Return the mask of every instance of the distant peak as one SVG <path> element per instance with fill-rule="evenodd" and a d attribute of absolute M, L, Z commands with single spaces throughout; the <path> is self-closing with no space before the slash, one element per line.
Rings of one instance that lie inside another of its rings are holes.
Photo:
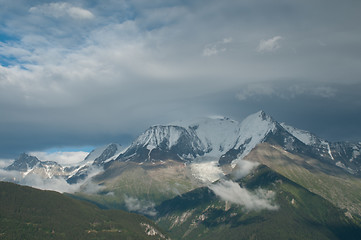
<path fill-rule="evenodd" d="M 26 159 L 24 160 L 30 159 L 34 159 L 38 160 L 39 159 L 35 156 L 33 156 L 29 154 L 24 152 L 25 153 L 21 153 L 18 159 L 19 160 L 23 160 Z"/>
<path fill-rule="evenodd" d="M 267 120 L 265 119 L 270 118 L 270 116 L 266 114 L 266 112 L 262 110 L 261 110 L 256 113 L 260 118 L 262 118 L 263 120 Z"/>

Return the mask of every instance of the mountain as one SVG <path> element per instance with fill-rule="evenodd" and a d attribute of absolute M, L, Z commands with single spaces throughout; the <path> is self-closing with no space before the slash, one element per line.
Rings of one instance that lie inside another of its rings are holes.
<path fill-rule="evenodd" d="M 24 186 L 20 186 L 12 183 L 0 182 L 0 239 L 106 239 L 167 239 L 162 232 L 153 222 L 142 216 L 125 212 L 120 210 L 102 210 L 92 204 L 71 198 L 59 193 L 50 191 L 44 191 Z"/>
<path fill-rule="evenodd" d="M 29 155 L 23 152 L 12 164 L 5 168 L 5 170 L 12 171 L 17 171 L 21 173 L 23 178 L 28 175 L 35 174 L 41 176 L 42 178 L 65 177 L 73 170 L 70 168 L 66 168 L 62 166 L 56 162 L 52 161 L 40 161 L 37 157 Z"/>
<path fill-rule="evenodd" d="M 152 126 L 134 140 L 130 146 L 126 149 L 114 160 L 106 161 L 103 171 L 93 178 L 93 182 L 103 187 L 101 194 L 96 196 L 83 193 L 78 193 L 83 198 L 98 202 L 104 206 L 112 208 L 135 209 L 126 205 L 126 201 L 131 198 L 137 201 L 146 201 L 142 205 L 152 206 L 199 187 L 205 186 L 231 172 L 238 162 L 248 156 L 258 145 L 265 143 L 279 147 L 284 151 L 307 158 L 315 159 L 314 165 L 321 164 L 326 169 L 339 174 L 352 173 L 356 176 L 360 169 L 358 165 L 361 161 L 358 154 L 353 151 L 353 172 L 340 168 L 338 161 L 328 160 L 331 151 L 333 156 L 338 156 L 334 146 L 341 146 L 326 141 L 308 132 L 279 123 L 263 111 L 259 111 L 240 122 L 224 117 L 211 117 L 199 119 L 195 121 L 181 121 L 165 125 Z M 141 207 L 139 212 L 150 212 Z M 341 156 L 346 152 L 339 147 Z M 343 147 L 349 146 L 346 142 Z"/>
<path fill-rule="evenodd" d="M 307 131 L 295 128 L 284 123 L 280 123 L 263 111 L 259 111 L 240 122 L 224 117 L 210 117 L 198 119 L 194 121 L 180 121 L 165 125 L 156 125 L 149 128 L 132 142 L 128 148 L 122 149 L 118 144 L 111 144 L 95 149 L 80 163 L 72 168 L 64 178 L 70 184 L 79 183 L 73 187 L 80 187 L 73 197 L 86 200 L 104 208 L 121 209 L 145 215 L 154 219 L 176 239 L 205 239 L 236 238 L 255 239 L 259 238 L 296 239 L 356 239 L 360 238 L 361 194 L 361 164 L 360 143 L 339 142 L 335 143 L 322 139 Z M 46 163 L 25 154 L 7 168 L 30 171 Z M 257 164 L 263 164 L 241 180 L 235 177 L 244 176 Z"/>
<path fill-rule="evenodd" d="M 31 169 L 41 161 L 37 158 L 33 156 L 31 156 L 25 153 L 22 153 L 13 163 L 6 168 L 4 169 L 8 170 L 12 170 L 26 172 L 30 169 Z"/>
<path fill-rule="evenodd" d="M 171 159 L 179 161 L 191 162 L 197 159 L 201 159 L 218 158 L 220 166 L 229 164 L 238 159 L 242 159 L 259 143 L 266 142 L 282 146 L 285 150 L 296 153 L 307 155 L 329 163 L 342 168 L 352 174 L 361 175 L 361 143 L 350 143 L 344 142 L 332 143 L 318 137 L 306 131 L 297 129 L 284 123 L 279 123 L 263 111 L 260 111 L 247 117 L 240 123 L 234 120 L 224 117 L 216 117 L 204 118 L 193 122 L 181 121 L 167 125 L 159 125 L 151 127 L 138 137 L 115 161 L 132 161 L 136 162 L 153 161 Z"/>
<path fill-rule="evenodd" d="M 198 156 L 204 155 L 205 151 L 205 147 L 197 136 L 193 131 L 190 131 L 180 126 L 167 125 L 169 126 L 156 125 L 151 127 L 138 137 L 124 153 L 119 156 L 116 160 L 121 161 L 130 161 L 139 162 L 171 159 L 180 161 L 192 159 Z"/>
<path fill-rule="evenodd" d="M 344 213 L 329 202 L 272 170 L 264 165 L 260 165 L 247 176 L 237 181 L 230 175 L 226 180 L 218 181 L 207 187 L 199 188 L 166 201 L 156 207 L 158 213 L 156 223 L 168 231 L 169 235 L 174 239 L 308 239 L 361 239 L 361 229 L 359 221 L 346 217 Z"/>
<path fill-rule="evenodd" d="M 194 133 L 200 140 L 203 146 L 205 147 L 203 151 L 210 157 L 219 157 L 229 149 L 234 146 L 236 140 L 240 133 L 240 123 L 232 119 L 226 117 L 218 116 L 212 116 L 203 118 L 190 122 L 180 121 L 175 123 Z"/>
<path fill-rule="evenodd" d="M 313 134 L 307 131 L 297 129 L 291 126 L 286 125 L 284 122 L 280 124 L 290 133 L 301 141 L 310 148 L 310 156 L 317 158 L 335 165 L 342 168 L 346 171 L 352 174 L 356 175 L 361 176 L 361 143 L 339 142 L 333 143 L 323 139 L 319 138 Z"/>
<path fill-rule="evenodd" d="M 91 173 L 98 172 L 109 162 L 117 158 L 121 153 L 123 149 L 120 144 L 112 143 L 107 145 L 97 148 L 90 152 L 85 158 L 73 171 L 67 178 L 67 182 L 70 184 L 74 184 L 79 182 L 87 178 Z"/>
<path fill-rule="evenodd" d="M 297 129 L 284 123 L 279 123 L 262 110 L 249 116 L 240 122 L 224 117 L 212 117 L 202 118 L 195 121 L 181 121 L 166 125 L 156 125 L 149 128 L 131 143 L 128 148 L 122 149 L 120 145 L 114 143 L 95 149 L 77 166 L 69 168 L 63 168 L 54 162 L 43 162 L 39 163 L 37 159 L 26 158 L 26 154 L 15 161 L 7 170 L 17 170 L 25 173 L 29 171 L 37 164 L 41 171 L 33 171 L 49 177 L 54 176 L 62 176 L 71 184 L 84 180 L 95 169 L 107 168 L 115 162 L 135 162 L 140 163 L 173 160 L 189 164 L 209 161 L 211 162 L 216 160 L 223 170 L 235 165 L 238 160 L 243 158 L 259 144 L 265 142 L 282 146 L 286 151 L 311 157 L 338 167 L 356 176 L 361 176 L 361 143 L 354 143 L 342 142 L 332 143 L 318 137 L 306 131 Z M 206 176 L 198 176 L 199 179 L 209 178 Z"/>
<path fill-rule="evenodd" d="M 85 158 L 83 162 L 79 164 L 82 165 L 87 165 L 91 164 L 92 165 L 96 165 L 100 166 L 116 158 L 121 152 L 123 150 L 121 145 L 114 143 L 112 143 L 107 145 L 99 147 L 90 152 Z"/>
<path fill-rule="evenodd" d="M 326 199 L 341 209 L 344 209 L 350 216 L 352 215 L 361 216 L 361 183 L 360 178 L 347 172 L 333 164 L 300 154 L 293 153 L 286 151 L 279 145 L 273 145 L 266 143 L 260 144 L 248 154 L 244 159 L 247 160 L 264 164 L 279 173 L 314 193 Z"/>
<path fill-rule="evenodd" d="M 26 153 L 22 153 L 13 163 L 4 169 L 8 171 L 16 171 L 20 173 L 19 178 L 14 180 L 16 182 L 21 182 L 21 178 L 26 178 L 27 176 L 36 175 L 43 179 L 61 178 L 66 180 L 70 184 L 75 184 L 87 178 L 88 176 L 93 174 L 102 170 L 105 164 L 117 158 L 123 149 L 119 144 L 112 143 L 95 149 L 87 155 L 85 159 L 76 166 L 63 166 L 54 161 L 42 161 L 37 158 Z M 3 179 L 9 181 L 12 179 Z"/>

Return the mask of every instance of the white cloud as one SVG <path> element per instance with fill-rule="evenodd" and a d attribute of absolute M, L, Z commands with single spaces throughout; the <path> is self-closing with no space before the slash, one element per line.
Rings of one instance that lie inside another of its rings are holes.
<path fill-rule="evenodd" d="M 219 53 L 224 52 L 227 50 L 226 45 L 232 42 L 234 40 L 230 37 L 228 38 L 224 38 L 223 40 L 213 43 L 208 44 L 204 47 L 203 52 L 203 56 L 209 57 L 214 55 L 218 55 Z"/>
<path fill-rule="evenodd" d="M 257 84 L 249 84 L 243 87 L 241 91 L 238 93 L 236 97 L 240 100 L 242 101 L 257 95 L 267 96 L 271 96 L 275 94 L 275 90 L 271 85 L 264 83 L 259 83 L 261 84 L 255 83 Z"/>
<path fill-rule="evenodd" d="M 57 138 L 54 144 L 65 144 L 72 141 L 76 144 L 88 144 L 96 138 L 97 143 L 104 143 L 104 138 L 123 133 L 135 136 L 150 124 L 163 123 L 187 116 L 191 118 L 212 113 L 238 115 L 238 103 L 235 98 L 224 106 L 220 104 L 209 104 L 211 99 L 221 98 L 225 91 L 238 91 L 247 83 L 268 83 L 277 79 L 288 79 L 287 86 L 296 78 L 302 81 L 327 82 L 341 79 L 348 82 L 360 77 L 357 54 L 350 54 L 361 42 L 354 28 L 350 27 L 340 37 L 338 27 L 346 23 L 348 18 L 335 18 L 331 11 L 324 11 L 309 4 L 299 8 L 297 4 L 287 4 L 296 14 L 288 14 L 284 12 L 270 11 L 251 1 L 211 1 L 206 5 L 175 1 L 168 3 L 161 1 L 151 5 L 145 1 L 94 1 L 81 5 L 82 1 L 65 1 L 33 5 L 34 1 L 19 0 L 15 1 L 3 1 L 4 7 L 0 8 L 1 32 L 6 35 L 0 47 L 0 104 L 2 115 L 0 121 L 1 128 L 14 130 L 1 136 L 3 151 L 20 152 L 25 145 L 30 149 L 38 143 L 43 147 L 49 146 L 48 138 Z M 279 96 L 280 92 L 275 88 L 266 88 L 240 90 L 238 98 L 243 100 L 262 95 Z M 258 49 L 262 51 L 276 50 L 279 46 L 287 53 L 293 48 L 297 49 L 297 54 L 274 54 L 272 59 L 259 54 L 255 49 L 265 32 L 278 33 L 276 37 L 263 40 Z M 304 22 L 298 17 L 307 15 L 305 11 L 317 14 L 310 17 L 313 28 L 300 26 L 300 31 L 290 31 L 295 22 L 309 26 L 311 22 Z M 359 19 L 361 14 L 355 13 L 356 6 L 351 4 L 341 9 L 348 9 L 348 16 Z M 326 89 L 318 89 L 321 96 L 332 96 L 333 92 Z M 320 12 L 329 16 L 331 21 L 317 21 Z M 315 46 L 318 40 L 327 42 L 328 48 Z M 313 33 L 319 29 L 327 29 L 323 36 Z M 38 137 L 30 144 L 25 135 Z M 276 2 L 277 9 L 282 9 L 285 2 Z M 278 38 L 286 34 L 289 41 L 284 42 Z M 6 140 L 15 136 L 14 131 L 20 136 L 13 141 Z M 252 21 L 255 19 L 269 19 L 269 21 Z M 239 14 L 240 10 L 251 14 Z M 257 109 L 262 105 L 267 103 L 259 102 Z M 148 90 L 140 92 L 141 88 Z M 64 138 L 54 137 L 60 135 Z"/>
<path fill-rule="evenodd" d="M 237 164 L 236 165 L 233 169 L 232 172 L 232 176 L 238 179 L 242 178 L 248 175 L 251 171 L 252 170 L 260 164 L 258 162 L 254 162 L 238 159 L 233 162 Z"/>
<path fill-rule="evenodd" d="M 140 200 L 136 198 L 127 196 L 125 194 L 124 199 L 126 207 L 129 211 L 133 211 L 151 216 L 155 216 L 157 213 L 154 207 L 155 207 L 155 204 L 153 202 L 144 200 Z"/>
<path fill-rule="evenodd" d="M 89 11 L 85 9 L 77 7 L 72 6 L 70 3 L 64 2 L 58 2 L 56 3 L 50 3 L 36 6 L 29 9 L 29 12 L 35 14 L 40 14 L 57 18 L 68 16 L 74 19 L 89 19 L 94 18 L 94 15 Z"/>
<path fill-rule="evenodd" d="M 77 7 L 70 7 L 67 11 L 68 15 L 75 19 L 90 19 L 94 17 L 94 15 L 89 11 L 88 10 Z"/>
<path fill-rule="evenodd" d="M 280 44 L 279 43 L 283 38 L 280 36 L 275 36 L 275 37 L 265 40 L 261 40 L 257 48 L 257 51 L 260 52 L 272 52 L 280 48 Z"/>
<path fill-rule="evenodd" d="M 274 83 L 275 84 L 265 83 L 256 83 L 254 84 L 249 84 L 243 87 L 241 91 L 236 94 L 236 98 L 241 101 L 244 101 L 248 99 L 262 96 L 263 97 L 275 97 L 283 99 L 290 99 L 295 98 L 301 96 L 314 96 L 322 98 L 331 98 L 336 96 L 337 89 L 329 86 L 319 86 L 304 84 L 295 84 L 290 86 Z"/>
<path fill-rule="evenodd" d="M 232 181 L 221 180 L 219 183 L 209 186 L 212 191 L 223 200 L 242 206 L 247 210 L 260 210 L 264 209 L 271 210 L 277 210 L 280 208 L 273 203 L 276 194 L 272 191 L 268 190 L 259 189 L 254 192 L 251 192 L 244 188 L 240 187 L 240 185 Z"/>
<path fill-rule="evenodd" d="M 22 178 L 19 182 L 19 184 L 29 186 L 43 190 L 49 190 L 56 191 L 62 193 L 64 192 L 71 193 L 78 191 L 82 183 L 74 184 L 68 184 L 65 179 L 61 178 L 44 178 L 36 174 L 29 174 L 24 178 Z"/>
<path fill-rule="evenodd" d="M 14 161 L 13 159 L 0 159 L 0 169 L 3 168 L 4 168 L 12 164 Z"/>
<path fill-rule="evenodd" d="M 90 153 L 82 151 L 78 151 L 76 152 L 55 152 L 51 153 L 43 152 L 30 152 L 29 154 L 37 157 L 39 160 L 44 161 L 54 161 L 64 166 L 73 165 L 78 163 L 85 159 L 85 157 Z"/>

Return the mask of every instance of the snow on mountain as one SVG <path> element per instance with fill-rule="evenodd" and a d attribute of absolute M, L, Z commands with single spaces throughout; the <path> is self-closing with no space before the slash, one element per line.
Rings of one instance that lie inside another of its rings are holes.
<path fill-rule="evenodd" d="M 279 145 L 287 151 L 308 156 L 340 167 L 352 174 L 361 175 L 361 143 L 350 143 L 344 142 L 332 143 L 317 137 L 309 132 L 295 128 L 284 123 L 280 124 L 264 112 L 260 111 L 254 114 L 250 115 L 240 122 L 221 116 L 201 118 L 194 121 L 181 121 L 166 125 L 156 125 L 151 127 L 133 141 L 129 147 L 124 149 L 118 144 L 113 143 L 94 149 L 78 166 L 70 167 L 64 167 L 52 161 L 41 161 L 37 158 L 24 153 L 4 170 L 17 170 L 24 176 L 32 173 L 40 175 L 46 178 L 61 176 L 69 183 L 76 183 L 88 177 L 91 171 L 106 168 L 111 165 L 113 161 L 132 161 L 137 162 L 165 160 L 169 159 L 188 162 L 193 175 L 201 181 L 212 181 L 222 174 L 217 165 L 234 164 L 245 156 L 260 143 L 265 142 Z"/>
<path fill-rule="evenodd" d="M 26 172 L 30 170 L 41 161 L 37 158 L 38 157 L 27 155 L 29 154 L 23 153 L 22 153 L 13 163 L 4 169 L 8 170 L 13 170 L 17 171 Z"/>
<path fill-rule="evenodd" d="M 118 160 L 127 160 L 136 158 L 140 161 L 149 160 L 154 152 L 154 158 L 158 157 L 162 154 L 169 156 L 179 156 L 184 159 L 193 160 L 202 156 L 213 158 L 218 158 L 229 151 L 233 149 L 237 150 L 241 157 L 247 154 L 259 143 L 263 141 L 267 134 L 275 130 L 278 123 L 273 120 L 270 116 L 266 115 L 263 111 L 259 111 L 243 120 L 241 123 L 226 117 L 220 117 L 222 116 L 202 118 L 192 122 L 188 121 L 181 121 L 173 123 L 169 125 L 159 125 L 151 127 L 147 130 L 134 141 L 124 154 L 121 154 Z"/>
<path fill-rule="evenodd" d="M 111 161 L 116 159 L 124 150 L 122 148 L 120 144 L 112 143 L 107 145 L 99 147 L 90 152 L 84 160 L 71 172 L 67 178 L 67 183 L 73 184 L 83 180 L 88 177 L 90 172 L 97 171 L 99 167 L 101 168 L 107 163 Z"/>
<path fill-rule="evenodd" d="M 240 132 L 239 136 L 233 149 L 242 149 L 241 155 L 237 157 L 241 158 L 248 154 L 255 146 L 263 141 L 267 135 L 267 134 L 276 130 L 277 124 L 274 120 L 263 111 L 256 112 L 258 113 L 250 115 L 241 122 L 240 128 L 239 132 Z"/>
<path fill-rule="evenodd" d="M 226 117 L 208 117 L 187 126 L 188 130 L 194 132 L 197 137 L 201 140 L 202 144 L 206 147 L 205 151 L 208 156 L 221 156 L 224 152 L 233 147 L 240 132 L 240 123 L 236 121 Z"/>
<path fill-rule="evenodd" d="M 30 175 L 36 175 L 44 179 L 51 179 L 55 177 L 59 177 L 65 179 L 69 183 L 75 183 L 88 177 L 89 173 L 95 170 L 102 169 L 102 166 L 108 162 L 115 159 L 122 153 L 122 147 L 118 144 L 113 143 L 98 148 L 89 153 L 87 157 L 77 166 L 65 167 L 61 165 L 54 161 L 40 161 L 37 157 L 24 153 L 19 156 L 12 164 L 8 166 L 5 170 L 10 171 L 17 171 L 24 178 Z"/>
<path fill-rule="evenodd" d="M 40 161 L 37 157 L 29 155 L 30 154 L 23 153 L 10 165 L 6 168 L 5 169 L 5 170 L 12 171 L 17 171 L 21 173 L 23 177 L 25 177 L 30 174 L 35 174 L 40 176 L 44 178 L 51 178 L 55 176 L 65 176 L 68 174 L 67 169 L 63 167 L 59 164 L 53 161 Z"/>
<path fill-rule="evenodd" d="M 332 143 L 318 137 L 311 133 L 307 131 L 298 129 L 288 125 L 281 123 L 282 127 L 287 130 L 287 131 L 306 145 L 309 146 L 309 151 L 311 156 L 328 162 L 339 167 L 352 174 L 361 175 L 361 144 L 359 143 L 340 142 Z"/>
<path fill-rule="evenodd" d="M 151 151 L 156 148 L 161 146 L 165 149 L 169 150 L 178 143 L 179 140 L 182 135 L 188 135 L 188 134 L 185 129 L 182 128 L 177 126 L 164 126 L 158 125 L 150 128 L 144 133 L 138 137 L 134 144 L 138 146 L 141 145 Z"/>
<path fill-rule="evenodd" d="M 216 160 L 210 161 L 207 157 L 207 160 L 203 161 L 199 160 L 193 162 L 189 164 L 193 177 L 194 177 L 203 183 L 211 183 L 219 179 L 224 176 L 224 174 L 222 170 L 218 165 L 218 159 Z"/>
<path fill-rule="evenodd" d="M 166 125 L 157 125 L 149 128 L 134 141 L 126 151 L 117 158 L 119 160 L 128 160 L 132 159 L 136 161 L 150 161 L 154 159 L 160 160 L 170 158 L 181 160 L 187 159 L 191 159 L 204 154 L 204 148 L 205 148 L 197 136 L 192 132 L 180 126 Z"/>
<path fill-rule="evenodd" d="M 98 158 L 98 163 L 100 157 L 103 161 L 107 161 L 106 160 L 120 154 L 122 150 L 122 149 L 121 145 L 114 143 L 112 143 L 110 144 L 98 147 L 91 151 L 79 165 L 81 166 L 85 165 L 89 165 L 93 164 Z M 106 154 L 105 152 L 106 150 Z"/>
<path fill-rule="evenodd" d="M 281 126 L 285 129 L 291 134 L 302 142 L 307 145 L 314 145 L 322 143 L 322 144 L 326 145 L 327 143 L 323 140 L 322 140 L 311 133 L 307 131 L 298 129 L 288 125 L 284 123 L 280 123 Z"/>

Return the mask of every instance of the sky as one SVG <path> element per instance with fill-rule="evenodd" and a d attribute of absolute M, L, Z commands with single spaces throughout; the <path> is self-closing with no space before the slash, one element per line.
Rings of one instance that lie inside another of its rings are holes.
<path fill-rule="evenodd" d="M 51 149 L 83 149 L 87 146 L 97 146 L 112 142 L 125 145 L 151 125 L 168 123 L 181 119 L 189 119 L 210 115 L 223 115 L 240 121 L 248 115 L 263 110 L 278 121 L 309 131 L 330 141 L 361 141 L 361 0 L 276 0 L 272 1 L 260 0 L 189 1 L 185 0 L 150 1 L 142 0 L 92 0 L 54 1 L 0 0 L 0 159 L 13 159 L 23 152 L 47 152 Z"/>

